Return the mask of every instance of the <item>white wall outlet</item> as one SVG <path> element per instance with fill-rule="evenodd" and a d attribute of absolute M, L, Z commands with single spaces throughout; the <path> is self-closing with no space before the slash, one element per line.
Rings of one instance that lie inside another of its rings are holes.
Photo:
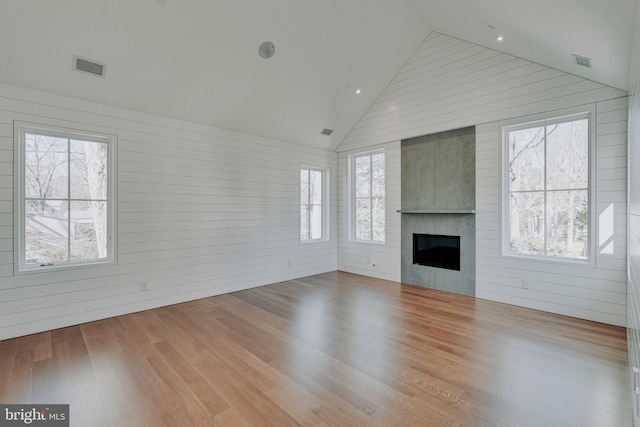
<path fill-rule="evenodd" d="M 522 288 L 528 290 L 530 289 L 530 280 L 523 279 L 522 282 Z"/>
<path fill-rule="evenodd" d="M 141 282 L 140 283 L 140 291 L 147 291 L 148 289 L 148 283 L 145 281 Z"/>
<path fill-rule="evenodd" d="M 291 260 L 288 260 L 287 262 L 287 266 L 290 267 L 292 267 L 292 263 L 293 264 Z"/>

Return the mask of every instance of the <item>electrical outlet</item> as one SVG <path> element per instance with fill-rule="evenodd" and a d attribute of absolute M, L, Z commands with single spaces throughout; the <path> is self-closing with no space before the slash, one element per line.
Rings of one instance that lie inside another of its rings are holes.
<path fill-rule="evenodd" d="M 140 291 L 147 291 L 148 289 L 148 283 L 145 281 L 141 282 L 140 283 Z"/>
<path fill-rule="evenodd" d="M 530 289 L 530 280 L 523 279 L 522 282 L 522 288 L 528 290 Z"/>
<path fill-rule="evenodd" d="M 287 261 L 287 266 L 290 267 L 292 266 L 292 261 L 290 260 Z"/>

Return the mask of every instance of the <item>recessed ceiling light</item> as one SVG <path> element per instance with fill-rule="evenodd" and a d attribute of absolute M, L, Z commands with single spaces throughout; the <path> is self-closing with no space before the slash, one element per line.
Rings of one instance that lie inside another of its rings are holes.
<path fill-rule="evenodd" d="M 356 89 L 355 93 L 357 94 L 355 95 L 359 95 L 361 92 L 361 90 L 360 89 Z"/>
<path fill-rule="evenodd" d="M 502 35 L 499 36 L 495 39 L 499 42 L 502 42 L 504 39 Z"/>

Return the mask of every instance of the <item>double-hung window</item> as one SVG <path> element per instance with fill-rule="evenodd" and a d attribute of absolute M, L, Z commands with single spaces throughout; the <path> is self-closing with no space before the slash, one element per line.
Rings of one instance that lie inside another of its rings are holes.
<path fill-rule="evenodd" d="M 114 170 L 115 136 L 21 123 L 15 123 L 16 149 L 15 188 L 16 236 L 16 262 L 18 271 L 29 271 L 81 265 L 114 262 Z"/>
<path fill-rule="evenodd" d="M 328 173 L 326 169 L 319 168 L 301 167 L 300 172 L 300 238 L 301 242 L 321 241 L 327 239 L 327 213 L 328 199 L 327 195 L 328 183 Z"/>
<path fill-rule="evenodd" d="M 351 205 L 351 239 L 356 241 L 385 243 L 385 151 L 367 153 L 352 155 L 350 159 Z"/>
<path fill-rule="evenodd" d="M 591 234 L 590 160 L 592 155 L 590 148 L 590 113 L 583 113 L 561 117 L 503 127 L 504 160 L 503 169 L 503 254 L 508 255 L 547 259 L 585 261 L 589 259 Z"/>

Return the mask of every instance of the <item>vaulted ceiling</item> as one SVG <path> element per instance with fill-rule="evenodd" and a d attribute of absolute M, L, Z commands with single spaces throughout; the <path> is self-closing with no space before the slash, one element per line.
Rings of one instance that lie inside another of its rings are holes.
<path fill-rule="evenodd" d="M 331 149 L 336 147 L 432 30 L 498 50 L 625 90 L 633 31 L 636 0 L 384 0 L 268 0 L 109 0 L 3 0 L 0 6 L 0 82 L 302 144 Z M 72 55 L 106 63 L 105 79 L 72 71 Z M 273 42 L 277 50 L 270 60 L 258 56 L 258 45 L 266 40 Z M 592 58 L 592 70 L 574 64 L 571 53 Z M 324 127 L 335 130 L 330 137 L 319 134 Z"/>

